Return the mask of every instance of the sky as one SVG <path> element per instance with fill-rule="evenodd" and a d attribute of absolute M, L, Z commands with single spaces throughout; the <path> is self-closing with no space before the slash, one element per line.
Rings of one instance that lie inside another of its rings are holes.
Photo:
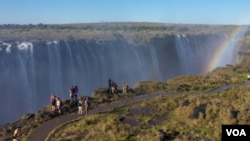
<path fill-rule="evenodd" d="M 0 0 L 0 24 L 58 24 L 81 23 L 117 22 L 147 22 L 187 24 L 230 24 L 250 24 L 250 0 Z"/>

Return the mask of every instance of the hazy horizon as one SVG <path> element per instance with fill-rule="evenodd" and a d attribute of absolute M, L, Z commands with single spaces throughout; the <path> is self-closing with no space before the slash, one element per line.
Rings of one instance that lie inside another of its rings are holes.
<path fill-rule="evenodd" d="M 52 1 L 46 0 L 39 0 L 35 1 L 31 0 L 4 0 L 0 6 L 0 24 L 37 24 L 41 23 L 46 24 L 68 24 L 114 22 L 144 22 L 161 23 L 184 24 L 204 24 L 227 25 L 250 25 L 250 7 L 249 9 L 250 1 L 248 0 L 237 0 L 239 1 L 231 0 L 205 0 L 201 1 L 193 0 L 185 1 L 187 0 L 150 0 L 146 1 L 140 0 L 128 0 L 124 1 L 110 0 L 103 1 L 97 0 L 84 0 L 86 1 L 78 0 L 71 1 L 65 0 L 56 0 Z"/>

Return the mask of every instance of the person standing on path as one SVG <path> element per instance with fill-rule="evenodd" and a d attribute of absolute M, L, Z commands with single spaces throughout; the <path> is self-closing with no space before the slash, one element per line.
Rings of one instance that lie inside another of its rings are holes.
<path fill-rule="evenodd" d="M 12 137 L 13 141 L 18 141 L 18 139 L 20 135 L 19 136 L 19 131 L 21 127 L 19 125 L 14 131 L 14 132 Z"/>
<path fill-rule="evenodd" d="M 78 93 L 79 89 L 78 91 L 78 87 L 79 86 L 75 85 L 74 90 L 74 101 L 77 101 Z"/>
<path fill-rule="evenodd" d="M 128 92 L 128 84 L 125 82 L 122 83 L 123 89 L 122 91 L 124 95 L 126 93 Z"/>
<path fill-rule="evenodd" d="M 75 99 L 75 86 L 73 85 L 70 90 L 70 93 L 72 102 L 73 102 L 77 101 Z"/>
<path fill-rule="evenodd" d="M 61 114 L 62 102 L 60 98 L 58 97 L 56 97 L 56 105 L 58 113 Z"/>
<path fill-rule="evenodd" d="M 69 91 L 70 101 L 71 99 L 70 103 L 72 103 L 74 100 L 74 96 L 71 88 Z"/>
<path fill-rule="evenodd" d="M 84 102 L 85 110 L 85 115 L 88 115 L 89 113 L 89 109 L 90 103 L 88 99 L 88 97 L 86 97 Z"/>
<path fill-rule="evenodd" d="M 80 98 L 78 102 L 78 114 L 79 116 L 83 115 L 83 106 L 84 102 L 83 97 L 80 97 Z"/>
<path fill-rule="evenodd" d="M 56 101 L 54 93 L 52 93 L 50 97 L 51 107 L 51 111 L 54 111 L 56 107 Z"/>

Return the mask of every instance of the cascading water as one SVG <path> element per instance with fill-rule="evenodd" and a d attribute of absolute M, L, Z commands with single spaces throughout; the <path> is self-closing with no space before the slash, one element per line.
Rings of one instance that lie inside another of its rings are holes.
<path fill-rule="evenodd" d="M 184 74 L 198 74 L 202 72 L 206 72 L 207 65 L 209 65 L 209 62 L 217 51 L 217 50 L 220 45 L 225 39 L 223 36 L 209 36 L 204 38 L 202 36 L 198 38 L 197 37 L 182 35 L 177 35 L 175 39 L 177 53 L 180 63 L 181 73 Z M 230 52 L 230 56 L 232 52 Z"/>
<path fill-rule="evenodd" d="M 89 41 L 85 40 L 63 41 L 43 41 L 23 42 L 19 43 L 15 42 L 10 43 L 0 42 L 0 89 L 1 95 L 0 104 L 0 125 L 15 120 L 24 114 L 31 113 L 49 104 L 49 97 L 52 92 L 63 99 L 69 98 L 69 90 L 72 85 L 77 85 L 79 89 L 79 96 L 89 95 L 90 97 L 94 89 L 101 87 L 107 87 L 109 78 L 117 82 L 119 87 L 124 80 L 132 87 L 137 81 L 147 81 L 154 80 L 165 81 L 172 77 L 183 74 L 199 74 L 204 72 L 204 69 L 212 55 L 215 53 L 218 46 L 225 38 L 211 35 L 203 36 L 188 36 L 180 35 L 178 36 L 169 36 L 162 38 L 156 38 L 147 46 L 138 46 L 129 44 L 126 40 L 106 41 Z"/>

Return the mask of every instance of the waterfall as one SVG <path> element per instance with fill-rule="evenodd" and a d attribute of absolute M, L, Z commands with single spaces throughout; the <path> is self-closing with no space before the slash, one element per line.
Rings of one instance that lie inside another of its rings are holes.
<path fill-rule="evenodd" d="M 216 52 L 216 48 L 223 38 L 204 36 L 204 37 L 179 35 L 154 39 L 148 46 L 131 45 L 125 40 L 105 41 L 85 40 L 63 41 L 52 41 L 12 42 L 10 43 L 2 41 L 0 43 L 0 89 L 2 98 L 0 100 L 0 114 L 1 116 L 0 125 L 15 120 L 24 114 L 33 112 L 49 104 L 49 98 L 52 92 L 63 99 L 69 99 L 69 90 L 72 85 L 77 85 L 79 89 L 79 96 L 91 96 L 93 91 L 97 88 L 104 87 L 108 87 L 108 79 L 110 78 L 116 82 L 121 87 L 123 81 L 127 82 L 131 88 L 137 81 L 149 81 L 153 80 L 164 81 L 172 77 L 183 74 L 199 74 L 203 72 L 212 54 Z"/>
<path fill-rule="evenodd" d="M 153 74 L 153 78 L 156 80 L 158 80 L 165 81 L 161 79 L 163 78 L 162 77 L 159 69 L 159 62 L 157 57 L 157 53 L 155 47 L 150 47 L 150 52 L 152 59 L 153 69 L 154 67 L 153 71 L 154 70 Z"/>
<path fill-rule="evenodd" d="M 199 37 L 193 36 L 180 35 L 176 35 L 175 40 L 176 47 L 177 53 L 178 59 L 179 57 L 181 72 L 183 74 L 190 75 L 203 73 L 207 71 L 207 66 L 213 58 L 214 54 L 216 54 L 221 44 L 221 43 L 225 42 L 226 39 L 222 36 L 215 36 L 217 35 L 212 36 L 208 36 L 204 37 L 200 36 Z M 233 49 L 226 53 L 228 53 L 231 51 L 232 54 Z M 221 64 L 222 67 L 226 64 Z M 229 64 L 233 62 L 228 62 Z"/>

